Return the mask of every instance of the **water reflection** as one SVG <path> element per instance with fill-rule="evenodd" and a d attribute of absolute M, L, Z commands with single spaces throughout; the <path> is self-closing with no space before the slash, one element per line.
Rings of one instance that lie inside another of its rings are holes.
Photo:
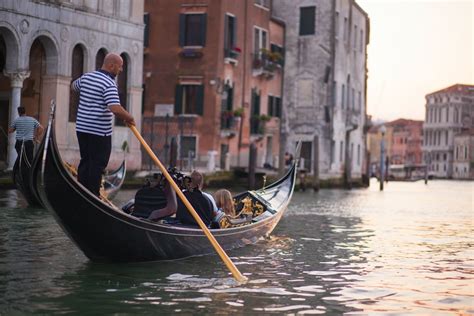
<path fill-rule="evenodd" d="M 16 312 L 39 314 L 64 313 L 97 314 L 154 314 L 158 313 L 211 314 L 364 314 L 421 314 L 474 313 L 472 306 L 473 294 L 472 289 L 474 270 L 472 202 L 472 187 L 467 183 L 432 183 L 430 190 L 418 183 L 399 184 L 390 182 L 383 193 L 372 189 L 350 191 L 326 190 L 319 193 L 296 193 L 287 213 L 271 237 L 254 245 L 229 252 L 240 271 L 249 277 L 249 283 L 237 284 L 217 256 L 197 257 L 179 261 L 137 264 L 91 264 L 63 233 L 47 211 L 21 208 L 22 202 L 6 204 L 15 193 L 0 193 L 0 313 L 10 314 Z M 443 196 L 455 186 L 456 198 Z M 118 199 L 127 200 L 133 193 L 126 191 Z"/>

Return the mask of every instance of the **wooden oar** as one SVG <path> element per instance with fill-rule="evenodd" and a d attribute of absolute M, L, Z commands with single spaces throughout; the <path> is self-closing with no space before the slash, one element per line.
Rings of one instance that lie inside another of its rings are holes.
<path fill-rule="evenodd" d="M 203 231 L 206 236 L 209 240 L 216 251 L 223 261 L 234 277 L 238 282 L 243 282 L 247 281 L 247 278 L 241 274 L 234 264 L 224 251 L 217 241 L 203 222 L 193 207 L 184 195 L 170 175 L 167 170 L 159 160 L 151 149 L 138 131 L 135 126 L 129 124 L 129 127 L 135 135 L 147 152 L 157 165 L 163 174 L 166 178 L 168 182 L 185 205 L 190 213 Z"/>

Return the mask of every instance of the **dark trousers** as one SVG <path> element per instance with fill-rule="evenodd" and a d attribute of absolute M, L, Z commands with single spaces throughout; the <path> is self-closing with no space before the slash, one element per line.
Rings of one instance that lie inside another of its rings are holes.
<path fill-rule="evenodd" d="M 111 150 L 111 136 L 100 136 L 81 132 L 77 132 L 77 136 L 79 144 L 81 159 L 78 168 L 78 181 L 95 195 L 100 196 L 99 192 L 101 183 L 102 175 L 109 161 Z"/>
<path fill-rule="evenodd" d="M 18 155 L 17 160 L 18 161 L 20 157 L 21 153 L 22 142 L 23 144 L 24 142 L 24 149 L 26 153 L 27 158 L 29 163 L 31 164 L 33 160 L 34 144 L 32 140 L 27 140 L 23 141 L 21 140 L 17 140 L 15 144 L 15 148 Z"/>

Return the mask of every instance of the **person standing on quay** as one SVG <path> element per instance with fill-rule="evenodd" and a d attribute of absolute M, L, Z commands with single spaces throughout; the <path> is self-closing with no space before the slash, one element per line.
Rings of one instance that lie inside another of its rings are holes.
<path fill-rule="evenodd" d="M 34 118 L 26 115 L 26 111 L 25 107 L 21 106 L 17 108 L 19 116 L 13 121 L 8 130 L 9 133 L 12 133 L 16 131 L 16 139 L 15 148 L 18 155 L 17 159 L 15 163 L 16 164 L 21 154 L 22 145 L 24 145 L 24 149 L 29 162 L 31 163 L 33 159 L 34 143 L 35 140 L 39 139 L 43 131 L 43 128 L 39 122 Z"/>
<path fill-rule="evenodd" d="M 78 111 L 76 121 L 76 130 L 79 146 L 81 159 L 78 168 L 78 181 L 94 194 L 99 197 L 99 193 L 102 175 L 109 161 L 111 150 L 111 140 L 113 121 L 114 115 L 123 120 L 129 125 L 135 125 L 134 117 L 121 106 L 116 83 L 114 78 L 122 72 L 123 60 L 119 55 L 112 53 L 108 53 L 105 58 L 101 69 L 90 73 L 86 73 L 72 83 L 71 87 L 75 91 L 80 93 Z"/>

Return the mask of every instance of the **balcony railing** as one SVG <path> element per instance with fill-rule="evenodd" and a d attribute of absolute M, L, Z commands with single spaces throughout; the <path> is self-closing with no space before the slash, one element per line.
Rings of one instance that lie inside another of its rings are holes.
<path fill-rule="evenodd" d="M 283 58 L 280 53 L 276 52 L 271 52 L 263 48 L 262 51 L 258 53 L 253 54 L 253 69 L 261 74 L 272 76 L 277 70 L 282 68 L 283 64 Z"/>

